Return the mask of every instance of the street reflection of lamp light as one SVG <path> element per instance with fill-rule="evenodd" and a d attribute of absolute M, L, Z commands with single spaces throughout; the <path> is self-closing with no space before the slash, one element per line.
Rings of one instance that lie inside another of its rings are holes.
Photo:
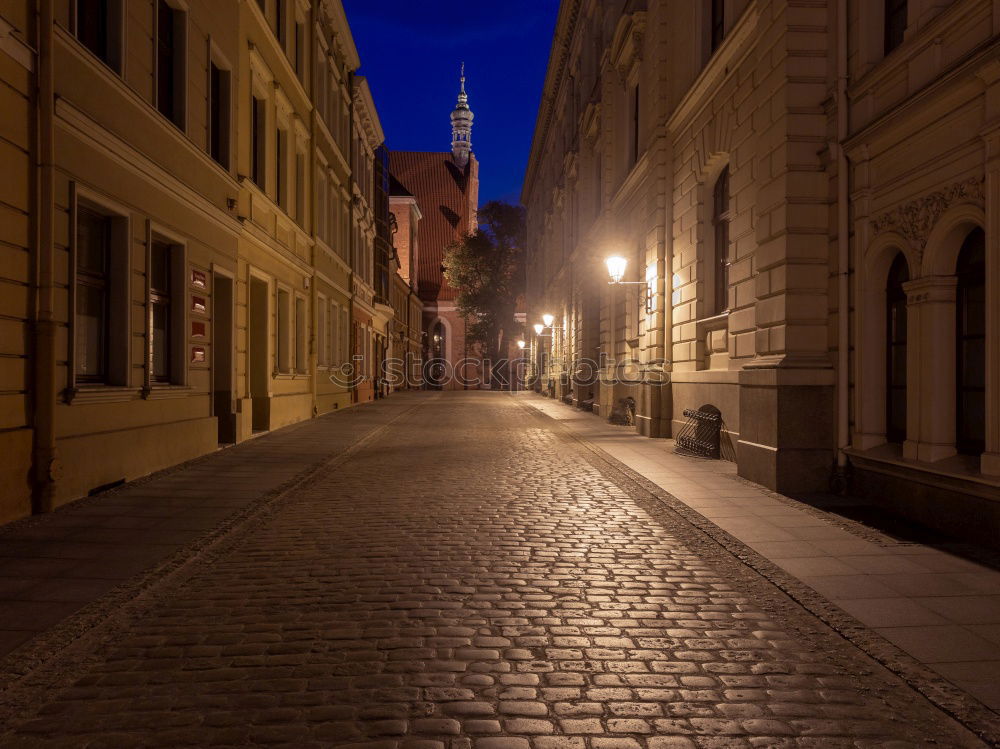
<path fill-rule="evenodd" d="M 537 335 L 541 335 L 545 327 L 543 324 L 539 323 L 540 324 L 535 324 L 533 327 Z"/>
<path fill-rule="evenodd" d="M 606 259 L 606 263 L 611 280 L 611 283 L 616 284 L 622 283 L 627 266 L 627 259 L 620 256 L 613 256 Z"/>
<path fill-rule="evenodd" d="M 517 343 L 518 348 L 522 350 L 526 347 L 526 342 L 523 340 L 518 340 Z"/>
<path fill-rule="evenodd" d="M 545 327 L 552 327 L 554 320 L 554 316 L 550 314 L 543 314 L 542 319 Z"/>

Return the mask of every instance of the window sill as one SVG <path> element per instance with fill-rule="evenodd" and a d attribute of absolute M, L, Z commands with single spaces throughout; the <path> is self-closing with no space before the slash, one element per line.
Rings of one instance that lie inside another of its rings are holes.
<path fill-rule="evenodd" d="M 64 400 L 69 405 L 80 405 L 123 402 L 138 400 L 141 396 L 141 389 L 131 387 L 108 385 L 92 385 L 88 384 L 66 389 L 64 393 Z"/>
<path fill-rule="evenodd" d="M 189 386 L 164 383 L 152 385 L 150 389 L 143 394 L 146 400 L 160 400 L 185 397 L 193 392 Z"/>
<path fill-rule="evenodd" d="M 915 480 L 935 486 L 951 489 L 959 488 L 971 493 L 985 492 L 984 496 L 996 499 L 996 489 L 1000 487 L 1000 477 L 988 476 L 979 472 L 977 459 L 958 455 L 933 463 L 906 459 L 902 455 L 902 446 L 894 443 L 886 443 L 864 450 L 848 448 L 843 451 L 860 467 L 893 474 L 908 475 Z"/>

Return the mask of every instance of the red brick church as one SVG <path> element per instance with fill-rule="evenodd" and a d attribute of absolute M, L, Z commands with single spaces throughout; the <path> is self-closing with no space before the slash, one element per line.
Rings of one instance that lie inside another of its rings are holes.
<path fill-rule="evenodd" d="M 391 151 L 390 170 L 394 179 L 391 188 L 394 207 L 413 200 L 419 208 L 416 231 L 398 231 L 396 237 L 396 248 L 402 262 L 414 268 L 417 292 L 424 306 L 425 360 L 431 360 L 425 368 L 425 379 L 430 388 L 463 389 L 479 376 L 481 368 L 464 362 L 468 359 L 479 359 L 478 348 L 466 343 L 466 324 L 454 305 L 457 293 L 444 279 L 442 265 L 448 246 L 477 228 L 479 166 L 471 146 L 473 114 L 468 104 L 463 70 L 457 106 L 451 113 L 452 139 L 451 152 L 421 152 Z M 397 215 L 397 224 L 411 226 L 411 217 Z"/>

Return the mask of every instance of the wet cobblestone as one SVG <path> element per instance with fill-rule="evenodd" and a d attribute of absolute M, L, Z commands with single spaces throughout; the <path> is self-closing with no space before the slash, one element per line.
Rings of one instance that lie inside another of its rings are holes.
<path fill-rule="evenodd" d="M 631 496 L 587 461 L 585 452 L 511 397 L 475 393 L 437 399 L 412 412 L 345 462 L 284 498 L 270 516 L 233 531 L 229 547 L 163 592 L 141 617 L 125 622 L 101 648 L 81 655 L 86 666 L 71 682 L 37 697 L 32 714 L 23 716 L 0 741 L 3 746 L 344 746 L 380 749 L 719 749 L 763 747 L 818 749 L 981 745 L 923 699 L 804 612 L 790 617 L 778 591 L 758 582 L 734 560 L 707 559 L 690 527 Z"/>

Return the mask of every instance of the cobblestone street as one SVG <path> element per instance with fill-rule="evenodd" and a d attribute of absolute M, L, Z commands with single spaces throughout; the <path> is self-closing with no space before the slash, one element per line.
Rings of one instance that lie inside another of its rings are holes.
<path fill-rule="evenodd" d="M 453 393 L 415 396 L 396 419 L 358 443 L 346 459 L 335 456 L 299 484 L 243 516 L 126 601 L 117 601 L 99 624 L 50 658 L 12 670 L 8 656 L 0 715 L 3 747 L 220 746 L 363 746 L 375 749 L 724 749 L 747 747 L 973 747 L 985 744 L 668 508 L 618 482 L 552 420 L 505 394 Z M 310 424 L 317 441 L 343 421 L 340 415 Z"/>

